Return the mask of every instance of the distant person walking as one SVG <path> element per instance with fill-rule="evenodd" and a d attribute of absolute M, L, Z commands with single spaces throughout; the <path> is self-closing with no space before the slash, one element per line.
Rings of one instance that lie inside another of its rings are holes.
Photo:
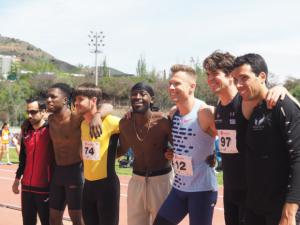
<path fill-rule="evenodd" d="M 1 132 L 1 143 L 2 143 L 0 155 L 0 162 L 2 159 L 4 154 L 6 154 L 7 160 L 7 165 L 11 165 L 12 163 L 10 162 L 9 151 L 10 134 L 9 128 L 9 124 L 5 122 L 2 127 Z M 1 164 L 4 164 L 2 161 Z"/>

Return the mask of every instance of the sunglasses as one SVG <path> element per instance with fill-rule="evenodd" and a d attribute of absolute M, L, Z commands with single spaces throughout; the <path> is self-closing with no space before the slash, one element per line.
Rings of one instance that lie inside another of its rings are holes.
<path fill-rule="evenodd" d="M 34 115 L 38 113 L 39 112 L 41 111 L 38 110 L 27 110 L 27 112 L 26 110 L 27 114 Z"/>

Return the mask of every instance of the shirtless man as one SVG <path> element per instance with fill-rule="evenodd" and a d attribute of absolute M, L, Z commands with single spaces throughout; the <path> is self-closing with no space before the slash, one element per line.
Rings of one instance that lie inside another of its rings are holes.
<path fill-rule="evenodd" d="M 133 170 L 133 174 L 128 187 L 128 193 L 127 204 L 130 205 L 130 210 L 127 211 L 128 215 L 128 225 L 148 225 L 152 224 L 157 212 L 170 191 L 172 179 L 173 178 L 170 163 L 164 156 L 171 136 L 171 130 L 170 121 L 164 117 L 162 112 L 153 112 L 153 105 L 154 92 L 150 86 L 144 83 L 137 83 L 132 87 L 130 97 L 132 107 L 133 111 L 131 119 L 122 119 L 120 122 L 120 142 L 122 151 L 118 155 L 124 154 L 131 147 L 134 155 Z"/>
<path fill-rule="evenodd" d="M 79 116 L 70 110 L 68 106 L 72 91 L 72 90 L 67 84 L 57 83 L 50 87 L 47 94 L 47 101 L 48 111 L 52 113 L 48 118 L 49 122 L 50 135 L 53 145 L 56 165 L 50 190 L 50 223 L 53 225 L 61 225 L 62 223 L 63 214 L 66 204 L 68 205 L 69 214 L 74 225 L 82 225 L 81 200 L 83 180 L 82 176 L 81 145 L 81 132 L 80 127 L 83 117 Z M 97 130 L 96 135 L 99 134 L 99 130 Z"/>

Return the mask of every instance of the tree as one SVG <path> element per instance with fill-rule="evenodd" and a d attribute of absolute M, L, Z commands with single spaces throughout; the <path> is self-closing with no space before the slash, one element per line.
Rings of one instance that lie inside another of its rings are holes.
<path fill-rule="evenodd" d="M 13 62 L 11 65 L 11 69 L 9 74 L 7 78 L 9 80 L 17 80 L 20 66 L 18 62 Z"/>
<path fill-rule="evenodd" d="M 109 66 L 108 68 L 107 63 L 106 56 L 103 61 L 102 68 L 102 73 L 103 77 L 109 77 L 110 73 L 109 75 Z"/>
<path fill-rule="evenodd" d="M 144 77 L 146 77 L 148 73 L 147 74 L 147 69 L 146 62 L 145 58 L 141 55 L 139 60 L 138 61 L 136 70 L 137 76 Z"/>
<path fill-rule="evenodd" d="M 207 103 L 212 105 L 216 105 L 217 101 L 217 97 L 213 94 L 207 84 L 207 80 L 206 75 L 198 59 L 196 60 L 198 61 L 191 60 L 191 64 L 193 61 L 194 65 L 193 66 L 196 72 L 197 76 L 197 87 L 195 91 L 195 96 L 200 99 L 205 101 Z"/>
<path fill-rule="evenodd" d="M 285 82 L 284 86 L 285 86 L 290 93 L 299 101 L 300 101 L 300 79 L 292 78 L 294 77 L 289 77 Z"/>

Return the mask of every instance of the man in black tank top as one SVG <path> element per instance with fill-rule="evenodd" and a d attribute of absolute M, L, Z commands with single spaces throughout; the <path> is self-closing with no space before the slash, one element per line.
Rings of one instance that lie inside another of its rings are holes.
<path fill-rule="evenodd" d="M 215 126 L 217 130 L 219 138 L 219 148 L 221 153 L 223 173 L 224 195 L 224 209 L 225 223 L 228 225 L 236 225 L 243 224 L 244 220 L 244 202 L 246 193 L 243 164 L 244 166 L 244 158 L 241 149 L 237 150 L 237 112 L 240 105 L 241 99 L 234 84 L 232 76 L 230 74 L 234 60 L 234 57 L 228 53 L 215 52 L 204 60 L 203 67 L 206 71 L 208 84 L 211 90 L 218 96 L 220 100 L 215 110 L 214 116 Z"/>
<path fill-rule="evenodd" d="M 246 189 L 245 172 L 244 139 L 245 135 L 244 130 L 245 123 L 241 114 L 241 103 L 242 99 L 238 92 L 231 74 L 235 57 L 228 53 L 223 53 L 218 51 L 213 53 L 204 60 L 203 67 L 207 74 L 207 81 L 210 88 L 219 98 L 219 101 L 214 113 L 215 126 L 219 137 L 219 147 L 222 158 L 224 194 L 224 213 L 226 225 L 240 225 L 245 223 L 245 207 Z M 274 98 L 270 99 L 270 104 L 274 103 L 281 92 L 286 92 L 286 90 L 276 87 L 275 92 Z M 272 96 L 270 91 L 270 96 Z"/>

